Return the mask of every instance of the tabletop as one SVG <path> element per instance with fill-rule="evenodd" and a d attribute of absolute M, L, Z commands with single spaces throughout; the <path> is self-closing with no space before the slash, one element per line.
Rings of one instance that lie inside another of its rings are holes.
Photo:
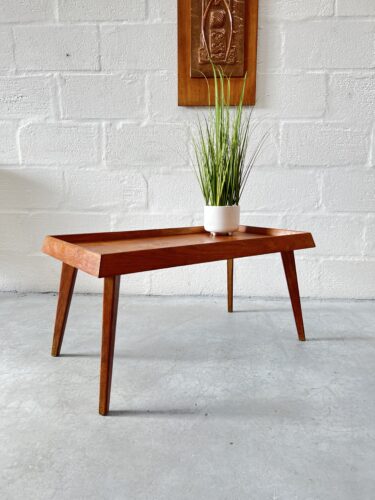
<path fill-rule="evenodd" d="M 213 236 L 201 226 L 193 227 L 98 233 L 47 236 L 44 241 L 43 252 L 87 273 L 99 277 L 118 275 L 192 264 L 279 252 L 291 251 L 315 247 L 311 233 L 280 229 L 244 226 L 240 226 L 238 230 L 231 235 Z"/>

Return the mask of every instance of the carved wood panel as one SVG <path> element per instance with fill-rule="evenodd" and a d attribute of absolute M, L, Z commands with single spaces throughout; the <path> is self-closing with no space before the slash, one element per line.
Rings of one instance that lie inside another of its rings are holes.
<path fill-rule="evenodd" d="M 247 73 L 247 84 L 244 99 L 245 106 L 255 104 L 256 68 L 258 13 L 258 0 L 178 0 L 178 104 L 182 106 L 206 106 L 209 102 L 208 85 L 211 97 L 214 92 L 211 61 L 221 66 L 226 74 L 231 77 L 231 104 L 237 104 L 242 90 L 243 76 Z"/>
<path fill-rule="evenodd" d="M 244 0 L 191 0 L 191 77 L 213 76 L 210 60 L 215 64 L 220 65 L 226 73 L 232 76 L 244 76 L 244 35 L 245 7 Z"/>

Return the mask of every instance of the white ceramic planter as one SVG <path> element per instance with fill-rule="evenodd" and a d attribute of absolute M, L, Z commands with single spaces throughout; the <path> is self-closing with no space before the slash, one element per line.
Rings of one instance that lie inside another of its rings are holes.
<path fill-rule="evenodd" d="M 204 229 L 214 235 L 217 234 L 230 234 L 238 229 L 239 225 L 240 215 L 240 207 L 236 205 L 234 206 L 204 206 Z"/>

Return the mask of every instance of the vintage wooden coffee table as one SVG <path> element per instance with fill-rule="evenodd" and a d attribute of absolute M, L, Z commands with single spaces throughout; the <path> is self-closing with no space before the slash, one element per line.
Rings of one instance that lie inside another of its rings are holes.
<path fill-rule="evenodd" d="M 59 357 L 78 269 L 99 278 L 104 278 L 103 312 L 100 381 L 99 412 L 102 416 L 109 412 L 111 384 L 120 280 L 121 275 L 166 268 L 223 260 L 227 260 L 227 286 L 228 312 L 233 312 L 233 259 L 238 258 L 280 252 L 282 257 L 287 282 L 299 339 L 304 342 L 305 337 L 294 255 L 295 250 L 315 247 L 311 233 L 256 227 L 241 226 L 232 236 L 212 236 L 201 227 L 194 227 L 137 231 L 47 236 L 44 241 L 43 249 L 45 253 L 62 261 L 62 269 L 51 355 Z"/>

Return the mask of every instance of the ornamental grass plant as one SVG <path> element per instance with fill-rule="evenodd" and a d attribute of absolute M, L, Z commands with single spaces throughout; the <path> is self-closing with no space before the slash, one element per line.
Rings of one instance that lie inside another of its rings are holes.
<path fill-rule="evenodd" d="M 226 76 L 221 68 L 213 65 L 214 87 L 214 106 L 209 112 L 207 117 L 198 120 L 196 135 L 193 139 L 195 158 L 195 170 L 201 190 L 207 206 L 231 206 L 238 205 L 252 169 L 263 144 L 267 134 L 263 136 L 255 149 L 254 153 L 247 157 L 251 135 L 254 130 L 250 126 L 251 110 L 246 118 L 243 112 L 243 103 L 247 77 L 245 75 L 238 105 L 232 108 L 230 104 L 231 88 L 231 78 Z"/>

